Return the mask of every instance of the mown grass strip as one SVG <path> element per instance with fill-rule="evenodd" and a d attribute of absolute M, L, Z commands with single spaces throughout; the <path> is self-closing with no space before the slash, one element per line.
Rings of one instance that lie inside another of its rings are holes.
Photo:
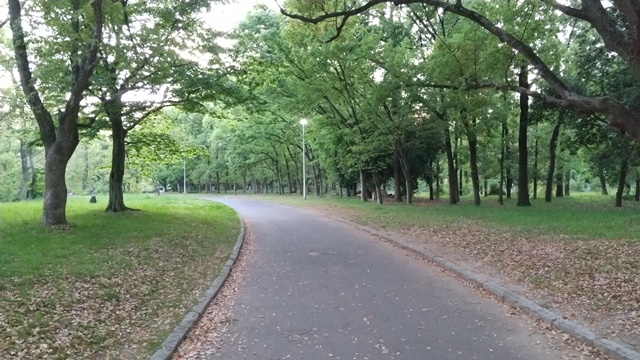
<path fill-rule="evenodd" d="M 143 358 L 151 353 L 199 298 L 226 261 L 239 233 L 240 222 L 234 211 L 220 204 L 188 197 L 155 195 L 127 197 L 127 205 L 143 210 L 116 214 L 102 212 L 104 204 L 90 205 L 87 198 L 70 198 L 68 206 L 68 218 L 72 225 L 69 230 L 50 230 L 39 225 L 41 202 L 0 204 L 0 359 L 37 358 L 48 359 L 83 358 Z"/>

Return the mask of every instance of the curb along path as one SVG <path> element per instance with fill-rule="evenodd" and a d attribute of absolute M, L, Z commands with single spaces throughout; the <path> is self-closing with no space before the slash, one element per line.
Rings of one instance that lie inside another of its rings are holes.
<path fill-rule="evenodd" d="M 243 245 L 245 236 L 245 224 L 241 216 L 236 213 L 240 221 L 240 233 L 229 258 L 218 275 L 209 288 L 200 299 L 197 305 L 194 306 L 191 311 L 186 314 L 182 321 L 171 333 L 162 344 L 160 348 L 150 357 L 150 360 L 170 360 L 182 342 L 204 314 L 210 304 L 219 292 L 229 275 Z"/>
<path fill-rule="evenodd" d="M 544 308 L 532 301 L 500 285 L 493 279 L 484 277 L 473 272 L 448 260 L 429 250 L 423 250 L 410 243 L 398 238 L 394 238 L 380 231 L 346 220 L 330 215 L 323 214 L 327 218 L 341 222 L 385 240 L 431 262 L 494 295 L 508 304 L 520 308 L 528 314 L 533 316 L 568 334 L 587 345 L 594 347 L 613 359 L 628 360 L 640 360 L 640 353 L 605 338 L 571 321 L 565 320 L 560 316 Z"/>

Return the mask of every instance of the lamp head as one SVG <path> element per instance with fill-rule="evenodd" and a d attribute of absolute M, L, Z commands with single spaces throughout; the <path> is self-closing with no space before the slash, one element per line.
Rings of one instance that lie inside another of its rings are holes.
<path fill-rule="evenodd" d="M 300 124 L 303 126 L 307 125 L 308 122 L 307 119 L 304 118 L 300 120 Z"/>

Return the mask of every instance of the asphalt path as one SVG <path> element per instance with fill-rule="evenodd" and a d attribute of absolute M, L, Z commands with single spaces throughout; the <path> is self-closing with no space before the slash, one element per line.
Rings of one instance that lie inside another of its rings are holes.
<path fill-rule="evenodd" d="M 548 338 L 538 330 L 531 319 L 510 314 L 507 306 L 462 283 L 441 270 L 410 254 L 368 234 L 341 223 L 298 209 L 261 201 L 225 197 L 213 199 L 232 207 L 243 217 L 253 238 L 253 252 L 231 311 L 233 321 L 222 336 L 222 343 L 208 359 L 533 359 L 562 359 L 567 350 L 552 344 Z"/>

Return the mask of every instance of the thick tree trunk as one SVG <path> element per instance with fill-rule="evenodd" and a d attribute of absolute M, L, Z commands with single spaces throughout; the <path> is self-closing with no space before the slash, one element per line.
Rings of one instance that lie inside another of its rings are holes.
<path fill-rule="evenodd" d="M 428 166 L 428 170 L 429 174 L 425 178 L 427 184 L 429 189 L 429 200 L 433 201 L 434 199 L 434 178 L 433 173 L 434 175 L 433 164 L 433 160 L 431 159 L 430 158 Z"/>
<path fill-rule="evenodd" d="M 528 150 L 527 141 L 529 106 L 529 97 L 524 93 L 520 93 L 520 100 L 519 136 L 519 160 L 518 183 L 518 200 L 516 206 L 523 207 L 531 206 L 528 188 L 529 184 L 528 177 Z M 519 86 L 526 89 L 529 89 L 527 65 L 522 65 L 520 70 L 519 79 Z"/>
<path fill-rule="evenodd" d="M 401 172 L 400 161 L 399 157 L 397 153 L 398 150 L 396 148 L 396 152 L 394 155 L 394 169 L 393 167 L 394 173 L 394 202 L 402 202 L 401 185 Z"/>
<path fill-rule="evenodd" d="M 121 104 L 116 104 L 113 109 L 108 110 L 109 119 L 111 123 L 112 137 L 112 150 L 111 169 L 109 179 L 109 197 L 108 204 L 105 211 L 116 212 L 120 212 L 128 210 L 124 203 L 123 194 L 123 180 L 125 169 L 126 152 L 125 151 L 125 141 L 127 133 L 123 126 L 121 114 Z"/>
<path fill-rule="evenodd" d="M 77 141 L 74 146 L 68 147 L 60 141 L 56 141 L 46 152 L 45 159 L 45 187 L 43 208 L 42 223 L 49 226 L 60 225 L 66 225 L 66 206 L 68 193 L 65 178 L 67 164 L 77 145 Z"/>
<path fill-rule="evenodd" d="M 624 157 L 621 162 L 618 181 L 618 186 L 616 194 L 615 203 L 615 207 L 622 207 L 623 198 L 622 200 L 625 186 L 626 173 L 627 175 L 629 161 L 628 157 Z"/>
<path fill-rule="evenodd" d="M 20 146 L 19 150 L 21 162 L 22 181 L 20 185 L 19 198 L 21 200 L 25 200 L 28 198 L 29 178 L 28 152 L 26 147 L 26 143 L 22 140 L 20 140 Z"/>
<path fill-rule="evenodd" d="M 467 134 L 469 147 L 469 151 L 470 159 L 469 157 L 472 182 L 473 192 L 474 205 L 478 206 L 481 204 L 479 175 L 477 159 L 477 139 L 475 131 L 475 118 L 471 130 L 467 124 Z"/>
<path fill-rule="evenodd" d="M 549 167 L 547 173 L 545 193 L 545 202 L 551 202 L 553 193 L 553 185 L 554 175 L 556 164 L 556 156 L 557 142 L 559 137 L 560 131 L 561 126 L 564 120 L 565 111 L 559 109 L 558 120 L 554 127 L 550 141 L 549 150 Z"/>
<path fill-rule="evenodd" d="M 604 172 L 604 169 L 602 165 L 598 165 L 598 175 L 600 183 L 601 189 L 601 194 L 604 195 L 608 195 L 607 184 Z"/>
<path fill-rule="evenodd" d="M 366 192 L 367 192 L 366 187 L 366 183 L 365 174 L 363 170 L 360 170 L 360 174 L 361 192 L 361 201 L 365 202 L 367 201 L 367 197 Z"/>
<path fill-rule="evenodd" d="M 456 172 L 453 154 L 452 147 L 450 132 L 448 128 L 449 127 L 445 127 L 444 135 L 445 139 L 445 150 L 447 157 L 448 175 L 449 197 L 449 203 L 452 205 L 458 203 L 457 198 L 457 183 Z"/>

